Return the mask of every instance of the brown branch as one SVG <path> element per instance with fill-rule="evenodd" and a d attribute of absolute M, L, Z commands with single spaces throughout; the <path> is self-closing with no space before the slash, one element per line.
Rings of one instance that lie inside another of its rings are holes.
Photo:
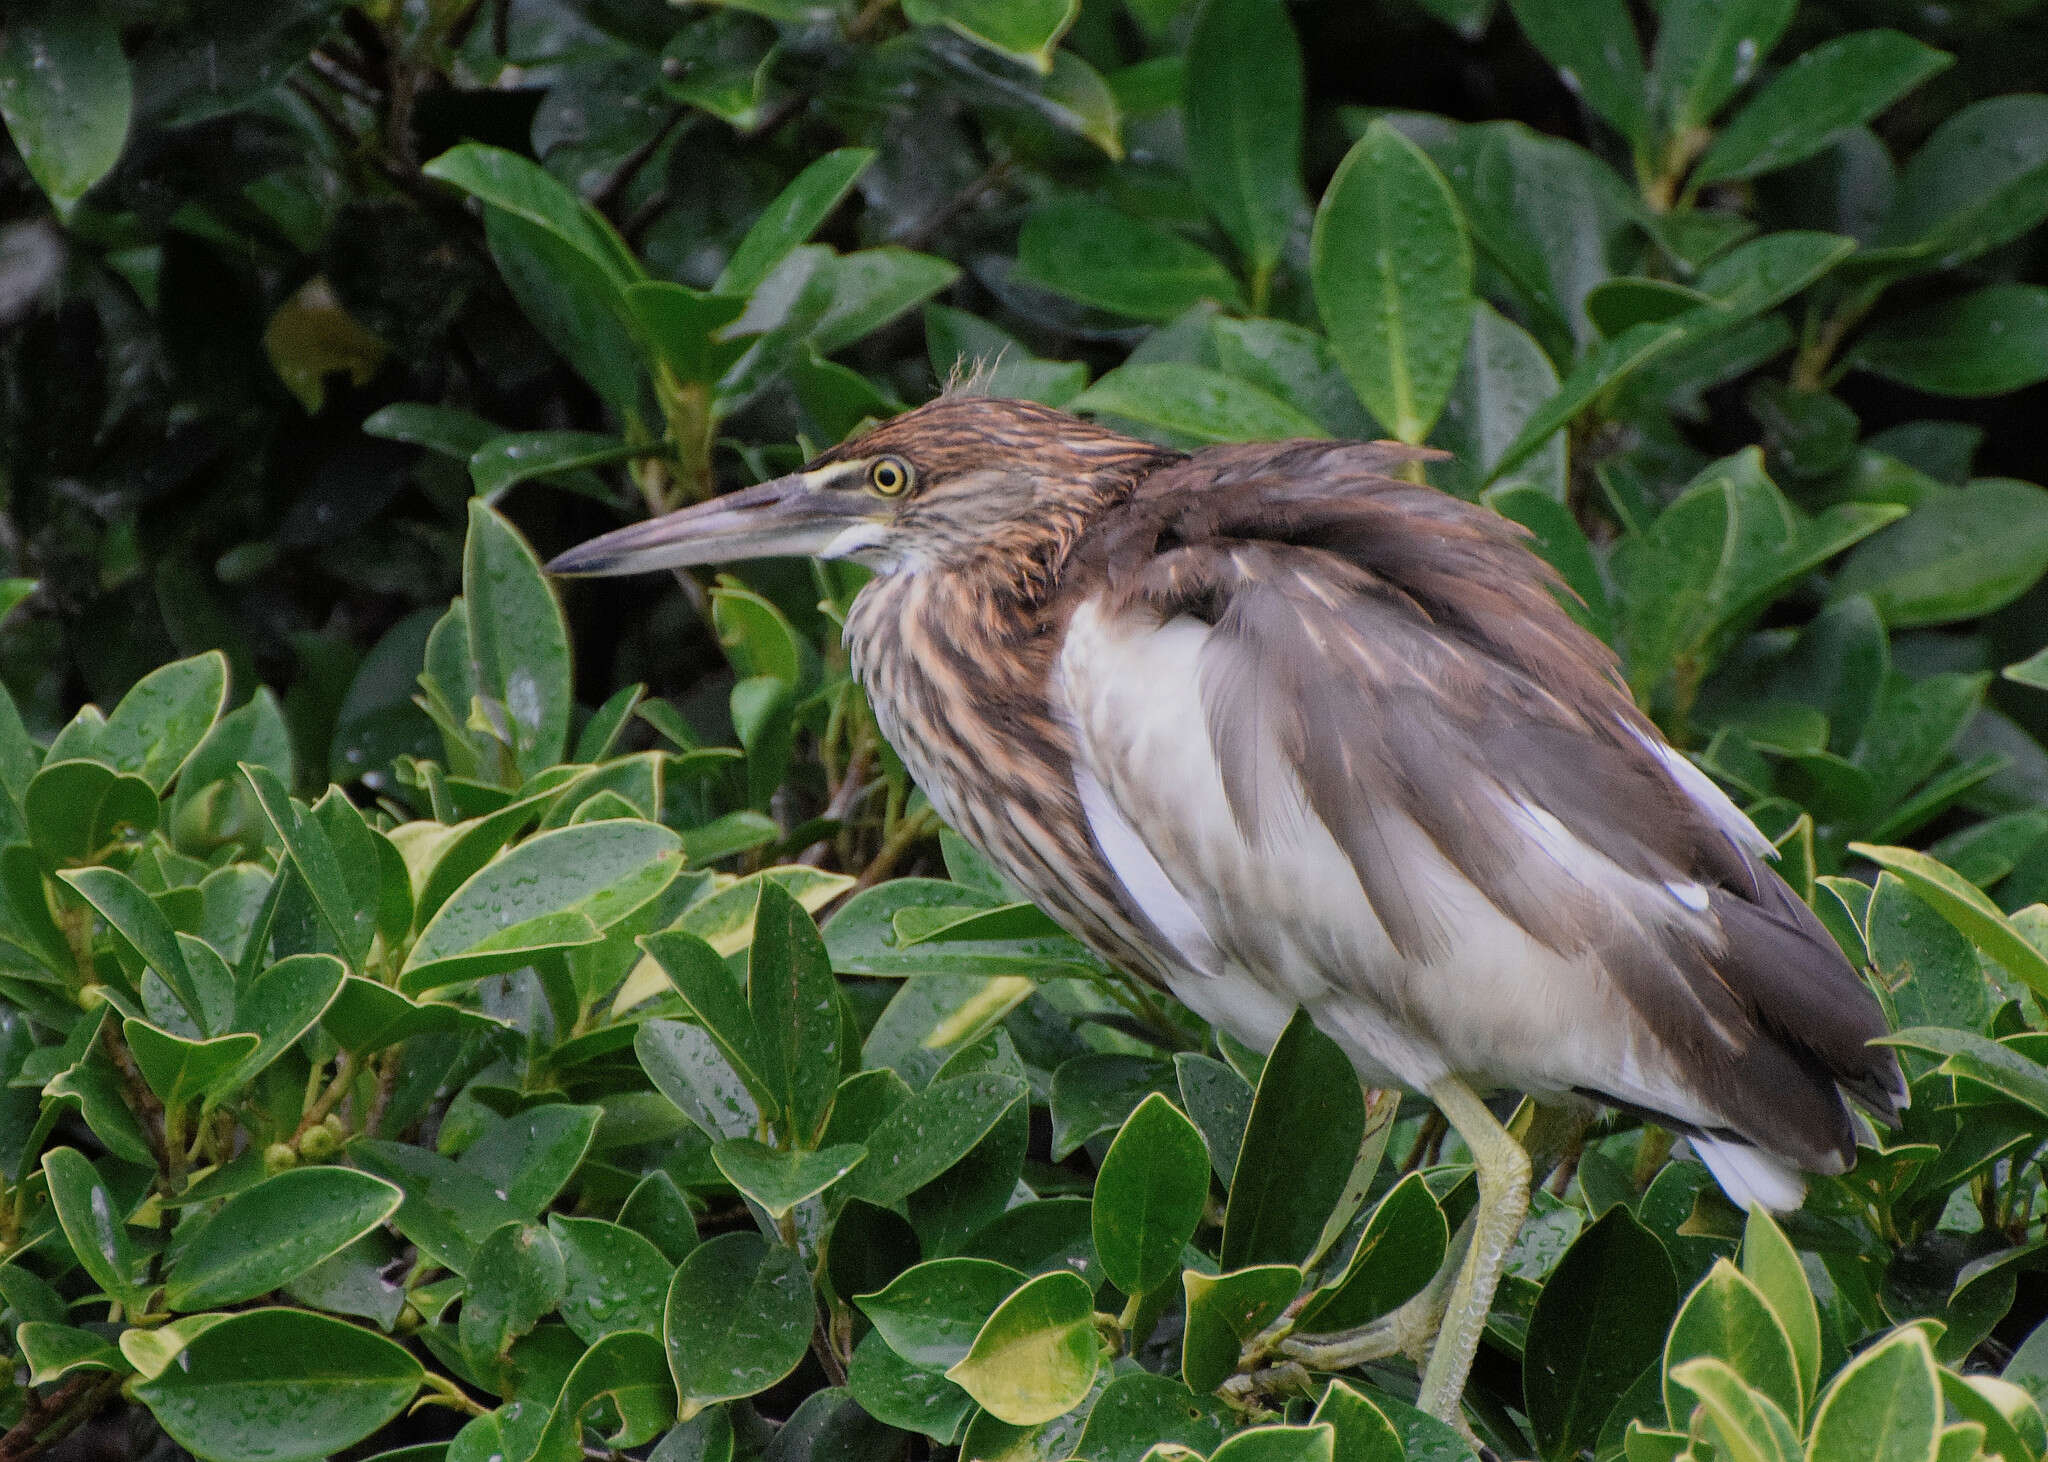
<path fill-rule="evenodd" d="M 117 1393 L 121 1378 L 111 1374 L 83 1373 L 73 1377 L 44 1396 L 30 1390 L 23 1416 L 0 1437 L 0 1462 L 26 1462 L 74 1431 L 99 1412 L 109 1397 Z"/>
<path fill-rule="evenodd" d="M 620 196 L 641 168 L 667 141 L 689 114 L 685 108 L 675 108 L 670 111 L 661 124 L 622 158 L 592 194 L 589 202 L 609 217 Z"/>

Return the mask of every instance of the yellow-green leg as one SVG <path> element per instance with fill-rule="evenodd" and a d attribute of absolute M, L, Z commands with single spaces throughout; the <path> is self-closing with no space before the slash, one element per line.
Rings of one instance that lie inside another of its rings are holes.
<path fill-rule="evenodd" d="M 1428 1094 L 1473 1154 L 1478 1192 L 1470 1243 L 1445 1307 L 1441 1326 L 1423 1374 L 1417 1406 L 1438 1418 L 1454 1422 L 1459 1418 L 1462 1394 L 1508 1252 L 1516 1238 L 1529 1206 L 1531 1159 L 1517 1140 L 1498 1122 L 1473 1090 L 1457 1077 L 1446 1077 L 1428 1087 Z"/>

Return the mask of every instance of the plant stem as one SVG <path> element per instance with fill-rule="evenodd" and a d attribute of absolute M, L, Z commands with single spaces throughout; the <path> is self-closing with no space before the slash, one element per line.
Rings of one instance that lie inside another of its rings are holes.
<path fill-rule="evenodd" d="M 322 1122 L 348 1092 L 360 1071 L 362 1062 L 359 1053 L 350 1052 L 345 1054 L 336 1075 L 314 1104 L 305 1111 L 294 1133 L 294 1140 L 303 1135 L 313 1126 Z"/>

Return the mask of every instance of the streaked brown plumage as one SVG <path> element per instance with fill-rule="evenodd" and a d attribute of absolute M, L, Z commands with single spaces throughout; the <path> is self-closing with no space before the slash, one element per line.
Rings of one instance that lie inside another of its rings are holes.
<path fill-rule="evenodd" d="M 1798 1200 L 1793 1168 L 1839 1173 L 1854 1159 L 1854 1130 L 1843 1092 L 1890 1121 L 1905 1095 L 1877 1004 L 1812 915 L 1763 861 L 1769 844 L 1633 707 L 1608 650 L 1559 607 L 1557 580 L 1504 518 L 1402 478 L 1417 452 L 1394 445 L 1302 441 L 1169 452 L 1038 405 L 954 395 L 828 451 L 804 473 L 599 540 L 556 561 L 562 572 L 611 572 L 792 550 L 858 558 L 881 570 L 853 605 L 846 638 L 881 725 L 942 814 L 1057 918 L 1120 965 L 1258 1044 L 1300 1003 L 1349 1051 L 1366 1080 L 1430 1090 L 1472 1144 L 1485 1185 L 1504 1136 L 1467 1087 L 1575 1093 L 1641 1111 L 1689 1135 L 1733 1195 L 1782 1207 Z M 1527 1187 L 1522 1171 L 1492 1180 L 1507 1230 L 1475 1238 L 1458 1291 L 1483 1309 Z M 1477 1329 L 1462 1319 L 1432 1359 L 1424 1400 L 1454 1408 Z"/>

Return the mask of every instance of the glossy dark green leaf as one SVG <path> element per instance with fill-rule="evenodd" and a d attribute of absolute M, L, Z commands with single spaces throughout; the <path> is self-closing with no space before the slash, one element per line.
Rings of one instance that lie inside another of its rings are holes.
<path fill-rule="evenodd" d="M 471 501 L 463 562 L 463 581 L 470 660 L 474 665 L 481 712 L 494 737 L 509 749 L 518 780 L 528 779 L 559 760 L 566 748 L 573 698 L 567 633 L 560 607 L 532 549 L 511 525 L 481 501 Z"/>
<path fill-rule="evenodd" d="M 2048 991 L 2048 954 L 2037 948 L 1994 903 L 1972 884 L 1924 853 L 1904 848 L 1852 843 L 1849 850 L 1872 861 L 1901 878 L 1913 892 L 1937 909 L 1977 947 L 2037 991 Z"/>
<path fill-rule="evenodd" d="M 42 1166 L 60 1226 L 71 1251 L 96 1286 L 134 1315 L 144 1312 L 146 1293 L 141 1277 L 143 1254 L 126 1230 L 125 1215 L 117 1211 L 113 1193 L 88 1160 L 72 1147 L 56 1147 L 43 1155 Z"/>
<path fill-rule="evenodd" d="M 119 870 L 107 867 L 60 871 L 59 877 L 85 899 L 139 958 L 170 986 L 195 1024 L 205 1030 L 206 1010 L 170 921 L 150 895 Z"/>
<path fill-rule="evenodd" d="M 809 914 L 778 884 L 762 882 L 747 964 L 749 1003 L 764 1078 L 770 1085 L 786 1136 L 791 1142 L 810 1143 L 822 1132 L 841 1074 L 840 1042 L 843 1030 L 836 983 L 827 950 Z"/>
<path fill-rule="evenodd" d="M 664 1339 L 678 1397 L 680 1419 L 687 1421 L 710 1404 L 757 1393 L 788 1375 L 805 1356 L 816 1319 L 809 1279 L 799 1254 L 749 1233 L 735 1231 L 706 1241 L 685 1257 L 670 1286 L 665 1307 Z"/>
<path fill-rule="evenodd" d="M 605 1445 L 612 1450 L 643 1445 L 658 1435 L 675 1415 L 675 1393 L 664 1359 L 663 1345 L 654 1335 L 626 1329 L 602 1336 L 578 1359 L 565 1380 L 533 1456 L 533 1462 L 580 1462 L 587 1454 L 583 1435 L 584 1423 L 597 1403 L 608 1403 L 602 1415 L 609 1418 Z"/>
<path fill-rule="evenodd" d="M 421 1365 L 402 1346 L 362 1328 L 300 1310 L 259 1309 L 226 1316 L 190 1341 L 176 1361 L 135 1390 L 171 1438 L 195 1454 L 222 1462 L 255 1462 L 341 1451 L 377 1431 L 411 1400 L 423 1379 Z"/>
<path fill-rule="evenodd" d="M 1566 85 L 1635 147 L 1644 147 L 1649 141 L 1648 87 L 1639 42 L 1627 8 L 1618 0 L 1510 0 L 1510 7 L 1527 38 L 1560 73 Z"/>
<path fill-rule="evenodd" d="M 749 1136 L 762 1129 L 760 1109 L 746 1082 L 736 1072 L 726 1048 L 702 1026 L 667 1020 L 651 1020 L 639 1026 L 633 1046 L 642 1067 L 657 1088 L 714 1140 Z"/>
<path fill-rule="evenodd" d="M 2048 377 L 2048 286 L 2007 283 L 1984 286 L 1964 295 L 1884 320 L 1861 338 L 1851 358 L 1858 367 L 1930 394 L 1959 397 L 1995 396 L 2027 387 Z"/>
<path fill-rule="evenodd" d="M 1209 1154 L 1197 1127 L 1156 1091 L 1147 1097 L 1128 1118 L 1102 1161 L 1093 1198 L 1093 1237 L 1107 1278 L 1130 1296 L 1150 1293 L 1178 1273 L 1182 1251 L 1200 1222 L 1209 1193 Z"/>
<path fill-rule="evenodd" d="M 831 301 L 810 332 L 811 343 L 819 355 L 831 355 L 860 340 L 952 284 L 959 275 L 958 266 L 934 256 L 887 245 L 835 257 L 824 266 L 830 281 Z"/>
<path fill-rule="evenodd" d="M 486 442 L 503 435 L 500 427 L 469 412 L 450 407 L 418 402 L 400 402 L 380 408 L 363 421 L 362 430 L 369 435 L 420 446 L 466 463 Z"/>
<path fill-rule="evenodd" d="M 943 1444 L 955 1441 L 968 1417 L 976 1408 L 973 1399 L 939 1370 L 917 1366 L 901 1357 L 878 1332 L 871 1332 L 856 1345 L 848 1370 L 847 1388 L 861 1408 L 876 1420 L 900 1430 L 921 1433 Z"/>
<path fill-rule="evenodd" d="M 1242 442 L 1328 435 L 1319 423 L 1255 386 L 1206 367 L 1177 362 L 1160 361 L 1125 365 L 1108 373 L 1066 404 L 1075 412 L 1106 413 L 1165 430 L 1196 442 Z"/>
<path fill-rule="evenodd" d="M 166 1278 L 164 1303 L 173 1310 L 196 1310 L 236 1304 L 279 1288 L 380 1225 L 395 1213 L 404 1196 L 397 1187 L 369 1174 L 339 1167 L 311 1167 L 281 1172 L 231 1197 L 182 1247 Z"/>
<path fill-rule="evenodd" d="M 1794 0 L 1683 0 L 1666 8 L 1660 16 L 1648 85 L 1653 107 L 1676 135 L 1709 121 L 1738 90 L 1752 80 L 1790 21 L 1795 8 Z"/>
<path fill-rule="evenodd" d="M 1437 428 L 1433 442 L 1457 454 L 1448 485 L 1468 496 L 1493 476 L 1493 468 L 1538 410 L 1555 396 L 1560 382 L 1546 355 L 1532 337 L 1481 301 L 1475 306 L 1472 329 L 1461 365 Z M 1532 486 L 1562 503 L 1566 489 L 1567 459 L 1565 440 L 1560 433 L 1523 461 L 1515 472 L 1515 481 Z"/>
<path fill-rule="evenodd" d="M 1931 500 L 1855 550 L 1834 583 L 1833 598 L 1866 594 L 1893 628 L 1946 622 L 1985 613 L 2015 599 L 2048 571 L 2048 491 L 2010 479 L 1985 479 Z"/>
<path fill-rule="evenodd" d="M 529 964 L 537 952 L 593 943 L 606 929 L 657 897 L 682 869 L 681 839 L 660 824 L 624 819 L 580 824 L 540 834 L 480 870 L 459 888 L 425 926 L 407 959 L 399 984 L 409 995 Z"/>
<path fill-rule="evenodd" d="M 1591 348 L 1561 382 L 1558 391 L 1525 421 L 1515 438 L 1502 450 L 1492 469 L 1495 478 L 1515 471 L 1558 432 L 1610 388 L 1680 344 L 1686 334 L 1685 326 L 1675 321 L 1637 324 Z"/>
<path fill-rule="evenodd" d="M 1182 107 L 1191 175 L 1206 205 L 1243 254 L 1253 281 L 1253 293 L 1260 296 L 1306 206 L 1300 183 L 1303 97 L 1303 59 L 1285 8 L 1277 0 L 1205 0 L 1188 43 Z"/>
<path fill-rule="evenodd" d="M 54 0 L 27 0 L 0 36 L 0 113 L 23 164 L 65 218 L 78 202 L 117 163 L 126 141 L 133 104 L 133 83 L 115 24 L 97 8 Z"/>
<path fill-rule="evenodd" d="M 1820 1320 L 1812 1288 L 1797 1251 L 1767 1210 L 1752 1208 L 1745 1222 L 1740 1261 L 1743 1272 L 1759 1289 L 1786 1330 L 1798 1367 L 1803 1395 L 1810 1399 L 1817 1385 L 1822 1347 Z"/>
<path fill-rule="evenodd" d="M 1172 233 L 1094 201 L 1068 195 L 1035 209 L 1025 222 L 1018 243 L 1020 273 L 1034 283 L 1085 303 L 1143 320 L 1169 321 L 1204 299 L 1236 304 L 1240 297 L 1235 279 L 1215 256 Z"/>
<path fill-rule="evenodd" d="M 495 1228 L 477 1247 L 466 1272 L 467 1286 L 458 1329 L 461 1346 L 471 1364 L 489 1375 L 492 1363 L 503 1356 L 514 1340 L 530 1332 L 538 1322 L 560 1304 L 566 1292 L 566 1267 L 559 1243 L 548 1229 L 532 1223 L 510 1222 Z"/>
<path fill-rule="evenodd" d="M 1342 1050 L 1298 1010 L 1267 1059 L 1230 1187 L 1220 1259 L 1226 1269 L 1305 1260 L 1313 1249 L 1356 1161 L 1365 1127 L 1364 1098 L 1358 1077 Z"/>
<path fill-rule="evenodd" d="M 870 148 L 840 148 L 817 157 L 792 179 L 755 221 L 731 255 L 715 286 L 716 295 L 743 296 L 758 286 L 792 249 L 806 242 L 840 202 L 876 155 Z"/>
<path fill-rule="evenodd" d="M 1844 131 L 1871 120 L 1900 97 L 1952 64 L 1953 58 L 1896 30 L 1858 31 L 1822 44 L 1789 64 L 1721 132 L 1694 171 L 1695 184 L 1751 177 L 1790 165 L 1824 150 Z"/>
<path fill-rule="evenodd" d="M 991 1313 L 1026 1281 L 1028 1275 L 1010 1266 L 979 1258 L 957 1257 L 927 1261 L 907 1268 L 880 1291 L 855 1297 L 857 1304 L 894 1351 L 913 1364 L 940 1371 L 965 1358 Z"/>
<path fill-rule="evenodd" d="M 1135 1370 L 1113 1378 L 1092 1404 L 1076 1455 L 1098 1462 L 1140 1462 L 1155 1444 L 1170 1443 L 1204 1452 L 1222 1439 L 1230 1420 L 1228 1412 L 1215 1399 L 1199 1396 L 1172 1378 Z"/>
<path fill-rule="evenodd" d="M 2048 216 L 2048 95 L 2023 94 L 1987 98 L 1962 108 L 1944 121 L 1901 172 L 1895 205 L 1874 243 L 1907 261 L 1947 268 L 2011 241 Z"/>
<path fill-rule="evenodd" d="M 1758 1462 L 1797 1462 L 1804 1454 L 1797 1434 L 1782 1410 L 1764 1394 L 1749 1386 L 1735 1369 L 1712 1357 L 1697 1357 L 1678 1366 L 1676 1374 L 1697 1399 L 1712 1424 L 1715 1446 L 1736 1457 L 1753 1458 Z"/>
<path fill-rule="evenodd" d="M 1625 1205 L 1615 1205 L 1579 1236 L 1544 1284 L 1531 1317 L 1523 1354 L 1523 1393 L 1536 1440 L 1545 1457 L 1570 1457 L 1598 1440 L 1606 1418 L 1637 1378 L 1658 1361 L 1668 1326 L 1678 1307 L 1677 1281 L 1662 1244 Z"/>
<path fill-rule="evenodd" d="M 228 690 L 227 659 L 217 651 L 170 663 L 148 673 L 124 694 L 112 713 L 73 750 L 74 733 L 84 722 L 75 720 L 51 745 L 51 760 L 86 755 L 124 774 L 140 777 L 161 794 L 172 782 L 212 729 L 225 707 Z"/>
<path fill-rule="evenodd" d="M 605 1335 L 632 1329 L 656 1336 L 661 1332 L 666 1291 L 674 1267 L 651 1240 L 627 1227 L 593 1218 L 573 1218 L 550 1214 L 547 1223 L 563 1258 L 565 1286 L 560 1302 L 562 1318 L 580 1339 L 593 1345 Z"/>
<path fill-rule="evenodd" d="M 259 1034 L 259 1043 L 229 1075 L 216 1084 L 211 1097 L 217 1102 L 237 1094 L 302 1038 L 336 1001 L 347 977 L 344 964 L 334 956 L 322 954 L 291 955 L 271 965 L 237 995 L 235 1026 Z"/>
<path fill-rule="evenodd" d="M 866 1149 L 857 1144 L 839 1144 L 816 1151 L 778 1150 L 747 1137 L 733 1137 L 717 1143 L 712 1150 L 713 1160 L 731 1183 L 778 1220 L 797 1205 L 827 1189 L 858 1167 L 866 1156 Z"/>
<path fill-rule="evenodd" d="M 1258 1266 L 1212 1275 L 1184 1269 L 1182 1278 L 1187 1310 L 1183 1340 L 1182 1375 L 1190 1390 L 1207 1395 L 1236 1371 L 1243 1344 L 1259 1333 L 1296 1295 L 1302 1283 L 1301 1269 L 1289 1264 Z"/>
<path fill-rule="evenodd" d="M 844 1192 L 884 1206 L 898 1202 L 935 1179 L 970 1152 L 1013 1104 L 1026 1096 L 1026 1083 L 1012 1076 L 981 1073 L 939 1079 L 889 1114 L 867 1135 L 868 1158 L 845 1181 Z"/>
<path fill-rule="evenodd" d="M 1879 874 L 1865 918 L 1864 932 L 1872 966 L 1890 993 L 1895 1017 L 1901 1029 L 1937 1025 L 1975 1031 L 1981 1029 L 1997 1002 L 1993 986 L 1985 979 L 1972 944 L 1930 904 L 1915 895 L 1901 879 L 1889 872 Z"/>
<path fill-rule="evenodd" d="M 1093 1293 L 1088 1283 L 1072 1273 L 1057 1271 L 1030 1280 L 1005 1299 L 982 1326 L 967 1355 L 945 1372 L 989 1413 L 1014 1426 L 1034 1426 L 1072 1410 L 1090 1393 L 1100 1360 L 1100 1344 L 1093 1324 Z"/>
<path fill-rule="evenodd" d="M 1386 435 L 1362 405 L 1339 366 L 1326 338 L 1316 331 L 1280 320 L 1215 317 L 1209 324 L 1220 368 L 1309 417 L 1329 435 L 1352 440 L 1373 440 Z"/>
<path fill-rule="evenodd" d="M 1116 1131 L 1149 1093 L 1173 1091 L 1174 1076 L 1160 1060 L 1118 1052 L 1092 1052 L 1063 1061 L 1054 1074 L 1050 1107 L 1053 1125 L 1052 1157 L 1059 1162 L 1085 1143 L 1101 1135 Z"/>
<path fill-rule="evenodd" d="M 1405 443 L 1423 442 L 1442 409 L 1463 356 L 1473 313 L 1471 251 L 1457 205 L 1443 177 L 1421 150 L 1386 123 L 1375 123 L 1350 151 L 1332 179 L 1316 215 L 1311 250 L 1317 307 L 1337 358 L 1372 415 Z"/>
<path fill-rule="evenodd" d="M 487 204 L 559 236 L 621 285 L 642 275 L 629 250 L 596 214 L 586 208 L 563 184 L 532 160 L 504 149 L 476 143 L 462 143 L 428 162 L 423 170 L 427 176 L 454 184 Z"/>
<path fill-rule="evenodd" d="M 323 824 L 292 797 L 274 771 L 266 767 L 244 763 L 241 769 L 271 826 L 283 843 L 290 862 L 351 968 L 359 970 L 375 934 L 375 906 L 356 902 L 338 855 Z"/>
<path fill-rule="evenodd" d="M 1302 1311 L 1304 1328 L 1320 1332 L 1347 1329 L 1387 1314 L 1422 1290 L 1441 1265 L 1450 1238 L 1445 1217 L 1420 1174 L 1410 1174 L 1397 1183 L 1376 1205 L 1343 1270 Z"/>
<path fill-rule="evenodd" d="M 1252 1087 L 1225 1063 L 1193 1053 L 1178 1053 L 1174 1059 L 1180 1104 L 1201 1131 L 1210 1155 L 1211 1170 L 1227 1185 L 1236 1166 L 1254 1095 Z"/>
<path fill-rule="evenodd" d="M 508 489 L 524 481 L 623 461 L 644 453 L 644 449 L 601 434 L 569 431 L 548 431 L 495 435 L 478 446 L 467 459 L 475 491 L 487 502 L 495 503 Z"/>
<path fill-rule="evenodd" d="M 25 1321 L 14 1327 L 20 1359 L 27 1364 L 30 1385 L 45 1386 L 83 1370 L 123 1373 L 130 1368 L 118 1348 L 101 1334 L 64 1324 L 41 1321 Z"/>

